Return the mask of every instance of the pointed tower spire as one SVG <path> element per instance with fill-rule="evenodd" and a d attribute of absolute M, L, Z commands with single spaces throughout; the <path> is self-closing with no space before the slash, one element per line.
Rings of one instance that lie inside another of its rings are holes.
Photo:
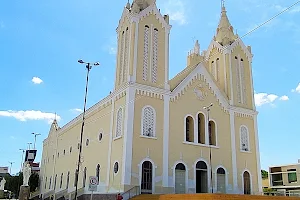
<path fill-rule="evenodd" d="M 194 48 L 194 53 L 198 55 L 200 55 L 200 46 L 198 40 L 196 40 Z"/>
<path fill-rule="evenodd" d="M 227 10 L 226 12 L 225 4 L 224 0 L 222 0 L 221 3 L 221 19 L 220 19 L 216 34 L 215 39 L 217 42 L 224 46 L 229 45 L 236 39 L 236 36 L 234 35 L 233 28 L 227 16 Z"/>

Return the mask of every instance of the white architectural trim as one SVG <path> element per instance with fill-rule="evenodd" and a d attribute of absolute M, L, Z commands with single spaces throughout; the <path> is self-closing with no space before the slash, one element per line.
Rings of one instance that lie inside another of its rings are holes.
<path fill-rule="evenodd" d="M 189 114 L 185 116 L 184 119 L 184 133 L 183 131 L 184 135 L 184 140 L 182 141 L 187 142 L 188 142 L 186 139 L 186 121 L 187 117 L 191 117 L 193 120 L 194 125 L 193 128 L 195 132 L 195 119 L 193 115 L 191 114 Z"/>
<path fill-rule="evenodd" d="M 165 29 L 165 81 L 164 79 L 165 83 L 165 87 L 166 91 L 167 89 L 169 90 L 168 82 L 169 80 L 169 38 L 170 30 Z"/>
<path fill-rule="evenodd" d="M 197 172 L 196 166 L 198 162 L 202 161 L 206 164 L 207 168 L 207 187 L 208 191 L 207 192 L 208 194 L 211 187 L 211 179 L 210 166 L 208 162 L 205 159 L 201 158 L 200 158 L 196 160 L 193 165 L 194 173 L 194 178 L 195 194 L 196 192 L 196 170 Z"/>
<path fill-rule="evenodd" d="M 151 24 L 150 27 L 149 45 L 149 52 L 148 63 L 149 61 L 148 74 L 149 82 L 152 82 L 152 78 L 153 62 L 153 24 Z"/>
<path fill-rule="evenodd" d="M 127 63 L 127 67 L 126 65 L 127 69 L 126 71 L 127 73 L 127 77 L 126 82 L 130 82 L 130 69 L 131 59 L 132 47 L 131 49 L 132 43 L 132 28 L 133 26 L 131 22 L 130 25 L 129 36 L 128 47 L 128 52 L 127 57 L 128 55 L 127 61 L 128 59 Z"/>
<path fill-rule="evenodd" d="M 169 160 L 169 130 L 170 106 L 170 99 L 169 95 L 164 95 L 164 118 L 163 137 L 163 179 L 162 183 L 163 187 L 168 187 L 169 185 L 168 180 L 168 176 L 169 170 L 168 172 Z"/>
<path fill-rule="evenodd" d="M 146 161 L 147 161 L 151 162 L 152 166 L 152 194 L 155 194 L 155 173 L 156 175 L 155 171 L 157 167 L 154 162 L 154 161 L 149 158 L 145 158 L 138 164 L 139 172 L 139 182 L 140 192 L 141 190 L 142 174 L 142 164 Z"/>
<path fill-rule="evenodd" d="M 228 179 L 229 173 L 226 168 L 222 165 L 217 165 L 219 166 L 215 167 L 214 174 L 214 182 L 215 180 L 214 185 L 214 192 L 217 192 L 217 170 L 220 168 L 224 169 L 225 173 L 225 181 L 226 193 L 228 193 Z"/>
<path fill-rule="evenodd" d="M 233 71 L 232 68 L 232 60 L 231 53 L 232 52 L 228 53 L 229 61 L 229 68 L 230 74 L 229 72 L 230 80 L 230 105 L 233 105 L 234 101 L 234 97 L 233 86 L 233 79 L 232 74 L 233 76 L 232 71 Z"/>
<path fill-rule="evenodd" d="M 134 49 L 133 67 L 133 77 L 131 81 L 134 82 L 136 81 L 137 69 L 137 64 L 138 56 L 137 58 L 138 50 L 138 46 L 139 30 L 139 23 L 137 20 L 135 23 L 135 34 Z"/>
<path fill-rule="evenodd" d="M 234 113 L 231 109 L 230 112 L 230 125 L 231 139 L 231 143 L 232 161 L 232 168 L 233 186 L 233 193 L 237 193 L 238 192 L 238 188 L 237 171 L 237 164 L 236 147 L 236 143 L 235 122 L 235 118 Z"/>
<path fill-rule="evenodd" d="M 122 183 L 127 185 L 131 185 L 132 161 L 132 149 L 134 121 L 134 115 L 135 95 L 135 89 L 131 87 L 130 86 L 127 90 L 126 101 L 126 110 L 125 114 L 124 141 L 123 147 L 122 176 Z"/>
<path fill-rule="evenodd" d="M 228 92 L 227 79 L 227 70 L 226 59 L 226 55 L 227 54 L 223 53 L 223 63 L 224 77 L 225 91 L 225 92 L 228 96 Z"/>
<path fill-rule="evenodd" d="M 241 125 L 239 128 L 239 133 L 240 139 L 239 144 L 240 142 L 240 151 L 250 152 L 251 150 L 250 141 L 249 134 L 249 130 L 247 126 L 245 125 Z M 242 137 L 241 133 L 243 133 L 241 131 L 242 127 L 246 128 L 247 132 L 247 137 L 248 145 L 247 143 L 248 151 L 242 150 Z"/>
<path fill-rule="evenodd" d="M 260 159 L 259 144 L 258 133 L 257 120 L 257 116 L 254 116 L 254 121 L 255 135 L 255 139 L 256 153 L 257 169 L 258 188 L 259 193 L 260 193 L 264 192 L 262 190 L 262 183 L 261 170 Z"/>
<path fill-rule="evenodd" d="M 250 171 L 251 170 L 245 169 L 244 169 L 240 175 L 241 175 L 242 185 L 242 192 L 241 190 L 240 194 L 244 194 L 244 177 L 243 176 L 245 172 L 248 172 L 250 176 L 250 191 L 251 189 L 250 194 L 254 194 L 253 187 L 252 179 L 252 175 Z"/>
<path fill-rule="evenodd" d="M 147 136 L 145 137 L 147 138 L 148 136 L 144 135 L 143 135 L 143 131 L 144 117 L 145 112 L 144 114 L 145 107 L 146 108 L 148 107 L 152 109 L 154 113 L 154 117 L 153 122 L 154 120 L 153 129 L 153 136 L 151 137 L 149 136 L 149 139 L 150 138 L 154 137 L 154 138 L 157 137 L 156 130 L 157 123 L 156 122 L 156 112 L 155 108 L 150 105 L 147 105 L 143 107 L 141 113 L 141 134 L 140 132 L 141 136 Z"/>
<path fill-rule="evenodd" d="M 112 168 L 113 170 L 113 175 L 116 176 L 119 174 L 120 170 L 120 162 L 118 160 L 114 160 Z M 118 170 L 116 174 L 114 171 L 114 167 L 117 162 L 118 164 Z M 123 175 L 122 177 L 124 177 Z M 124 167 L 123 166 L 123 168 L 124 168 Z"/>
<path fill-rule="evenodd" d="M 114 118 L 115 112 L 114 113 L 115 108 L 114 110 L 115 104 L 115 100 L 113 99 L 111 111 L 110 128 L 109 141 L 108 148 L 107 161 L 108 159 L 107 164 L 108 164 L 107 171 L 106 184 L 108 188 L 109 185 L 109 183 L 110 179 L 109 181 L 110 176 L 109 176 L 111 169 L 111 157 L 112 149 L 113 133 Z"/>
<path fill-rule="evenodd" d="M 173 172 L 173 180 L 174 194 L 176 191 L 175 187 L 176 185 L 175 171 L 176 171 L 175 169 L 178 164 L 183 164 L 185 167 L 185 193 L 188 193 L 188 169 L 189 171 L 188 166 L 184 161 L 181 160 L 179 160 L 175 162 L 172 168 Z"/>

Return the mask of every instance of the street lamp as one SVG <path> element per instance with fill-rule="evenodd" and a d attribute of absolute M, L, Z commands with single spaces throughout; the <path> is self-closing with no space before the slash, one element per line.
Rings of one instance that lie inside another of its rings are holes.
<path fill-rule="evenodd" d="M 87 99 L 88 87 L 89 73 L 93 66 L 98 66 L 101 64 L 98 62 L 92 64 L 87 62 L 86 61 L 85 63 L 82 59 L 78 60 L 78 63 L 87 65 L 86 66 L 87 71 L 86 82 L 86 87 L 85 92 L 84 107 L 82 117 L 82 123 L 80 137 L 79 151 L 77 167 L 75 177 L 75 200 L 77 200 L 77 196 L 78 184 L 79 171 L 81 160 L 82 146 L 83 134 L 85 118 L 86 106 Z"/>
<path fill-rule="evenodd" d="M 29 142 L 27 143 L 28 145 L 28 150 L 32 149 L 31 148 L 30 145 L 33 143 Z"/>
<path fill-rule="evenodd" d="M 24 149 L 20 149 L 18 150 L 22 151 L 22 155 L 21 164 L 21 169 L 22 171 L 23 164 L 24 154 L 26 150 Z"/>
<path fill-rule="evenodd" d="M 211 193 L 215 193 L 213 191 L 213 180 L 212 165 L 212 153 L 211 148 L 212 142 L 211 144 L 212 138 L 211 131 L 209 127 L 210 123 L 210 117 L 209 117 L 211 106 L 212 108 L 213 104 L 212 102 L 209 106 L 205 107 L 202 108 L 207 111 L 208 120 L 208 124 L 209 140 L 209 151 L 210 149 L 209 154 L 210 167 L 211 183 Z"/>
<path fill-rule="evenodd" d="M 9 162 L 10 164 L 10 174 L 11 176 L 11 172 L 12 166 L 14 162 Z"/>
<path fill-rule="evenodd" d="M 36 142 L 36 137 L 42 134 L 36 133 L 30 133 L 34 135 L 34 151 L 36 148 L 35 149 Z"/>

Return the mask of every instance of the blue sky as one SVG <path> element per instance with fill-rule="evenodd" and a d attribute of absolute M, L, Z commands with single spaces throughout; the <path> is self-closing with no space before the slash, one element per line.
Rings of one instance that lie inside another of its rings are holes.
<path fill-rule="evenodd" d="M 113 87 L 116 56 L 116 35 L 115 30 L 127 0 L 110 1 L 88 0 L 63 0 L 41 1 L 33 0 L 31 1 L 0 1 L 0 89 L 1 93 L 0 106 L 0 136 L 1 140 L 0 153 L 0 166 L 8 166 L 10 161 L 14 162 L 12 172 L 16 173 L 20 168 L 22 154 L 19 149 L 28 147 L 27 142 L 33 142 L 32 132 L 43 134 L 37 138 L 38 160 L 41 158 L 42 142 L 47 136 L 50 127 L 49 123 L 53 118 L 56 111 L 61 126 L 78 115 L 83 104 L 86 71 L 83 65 L 76 63 L 79 58 L 90 62 L 99 61 L 101 66 L 92 70 L 90 77 L 88 104 L 90 106 L 109 94 Z M 259 115 L 258 120 L 262 168 L 266 169 L 270 165 L 294 163 L 300 158 L 299 127 L 300 109 L 298 105 L 300 101 L 300 62 L 299 58 L 300 34 L 300 3 L 262 27 L 243 38 L 245 44 L 251 45 L 254 56 L 253 63 L 254 85 L 256 93 L 255 98 Z M 202 50 L 207 48 L 215 32 L 220 17 L 220 1 L 178 0 L 157 0 L 158 6 L 163 13 L 170 14 L 172 28 L 170 38 L 170 78 L 185 67 L 187 52 L 193 47 L 195 39 L 199 40 Z M 244 35 L 295 2 L 290 0 L 227 0 L 226 5 L 230 21 L 240 36 Z"/>

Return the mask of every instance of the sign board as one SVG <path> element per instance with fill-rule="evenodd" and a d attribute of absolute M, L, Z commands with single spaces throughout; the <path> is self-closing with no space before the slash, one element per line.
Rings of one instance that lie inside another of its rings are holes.
<path fill-rule="evenodd" d="M 34 161 L 36 156 L 37 150 L 26 150 L 25 161 L 26 163 L 26 161 L 33 162 Z"/>
<path fill-rule="evenodd" d="M 98 177 L 96 176 L 90 176 L 89 179 L 89 189 L 87 190 L 92 191 L 97 191 L 98 179 Z"/>

